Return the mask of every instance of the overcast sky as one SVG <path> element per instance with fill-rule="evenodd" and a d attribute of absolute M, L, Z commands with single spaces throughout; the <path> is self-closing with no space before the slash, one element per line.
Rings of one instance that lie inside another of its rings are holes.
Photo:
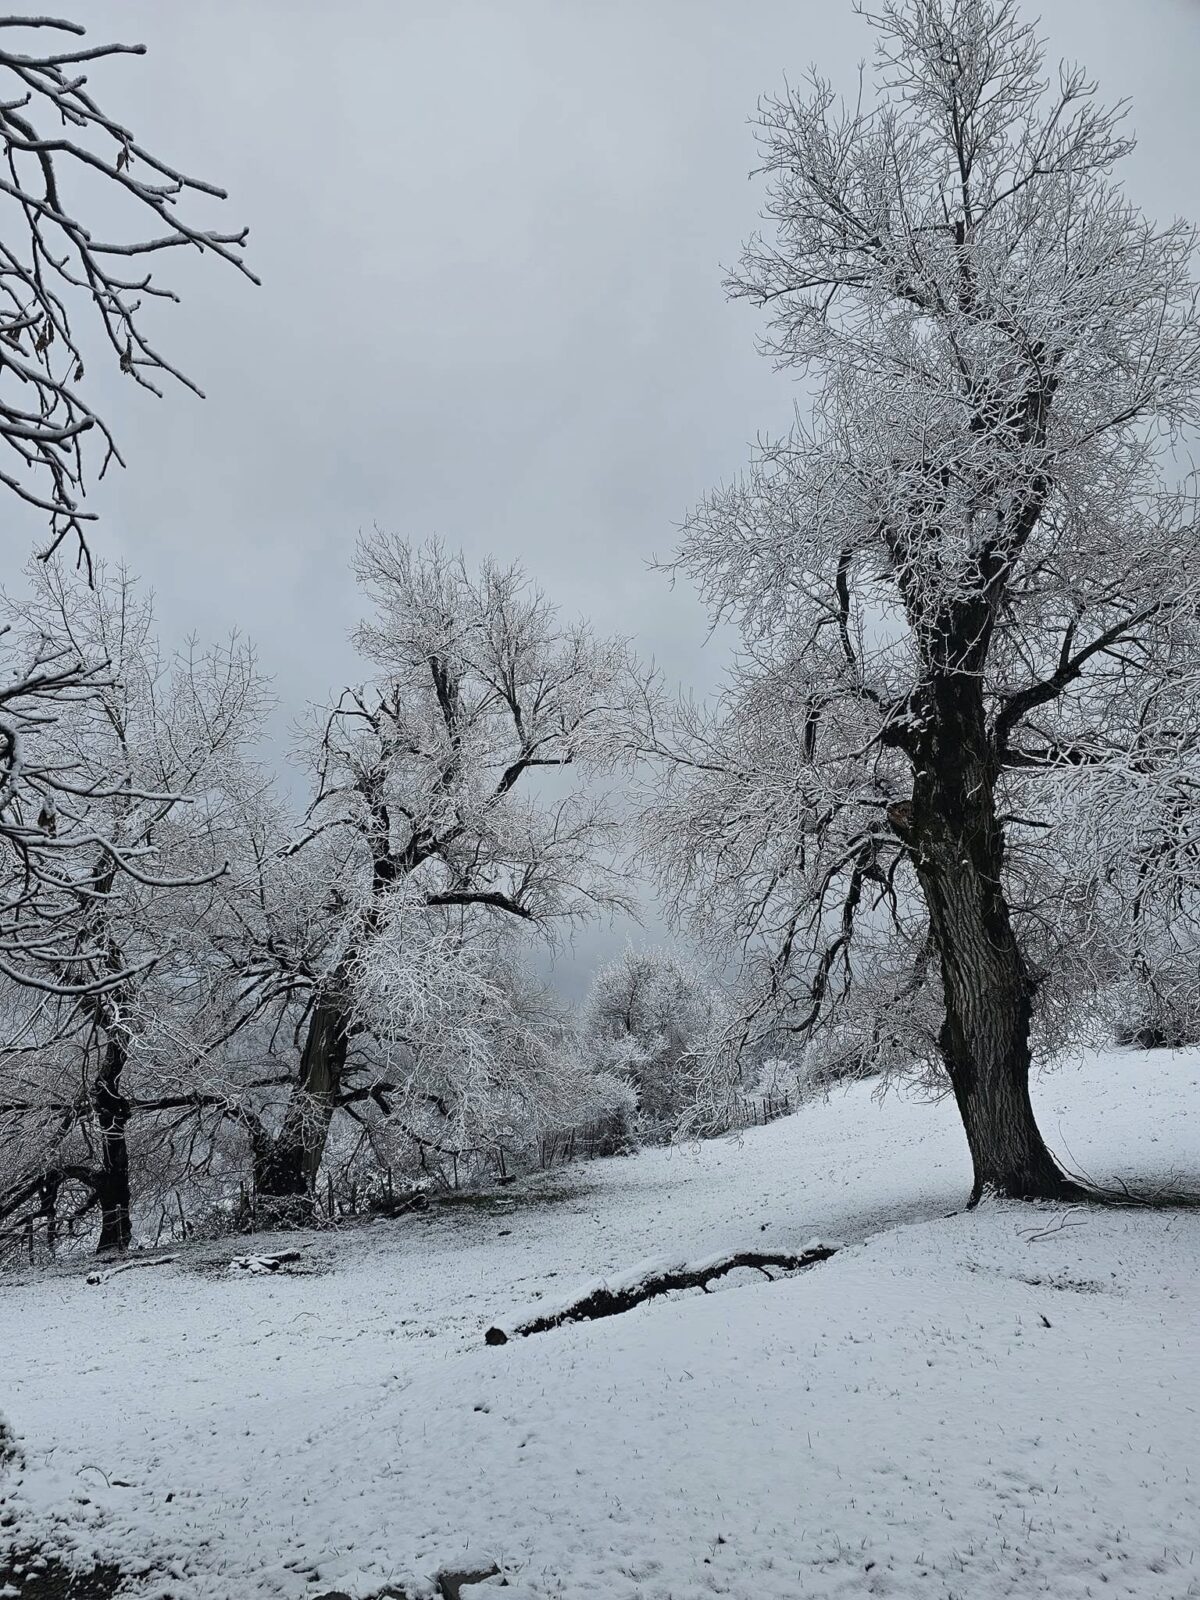
<path fill-rule="evenodd" d="M 671 550 L 678 521 L 707 487 L 738 472 L 755 432 L 786 426 L 794 388 L 755 353 L 755 313 L 723 301 L 721 264 L 732 263 L 760 205 L 749 120 L 757 98 L 814 63 L 848 89 L 870 36 L 846 0 L 349 0 L 91 0 L 74 11 L 100 37 L 147 44 L 149 56 L 95 68 L 92 90 L 149 148 L 231 191 L 220 220 L 251 225 L 249 259 L 264 281 L 260 290 L 215 262 L 163 259 L 162 271 L 186 296 L 156 327 L 167 350 L 208 392 L 203 403 L 180 391 L 156 404 L 113 374 L 91 392 L 114 424 L 129 464 L 92 498 L 105 517 L 97 550 L 127 560 L 157 591 L 163 634 L 250 632 L 279 695 L 276 741 L 305 704 L 357 673 L 347 636 L 358 612 L 347 561 L 357 532 L 371 523 L 520 561 L 567 610 L 588 613 L 601 629 L 629 633 L 676 678 L 706 688 L 721 672 L 695 598 L 645 570 L 648 559 Z M 1129 96 L 1140 147 L 1125 169 L 1130 195 L 1152 214 L 1200 219 L 1199 0 L 1048 0 L 1042 22 L 1054 52 L 1083 60 L 1109 100 Z M 17 567 L 39 530 L 16 513 L 9 545 Z M 559 981 L 573 991 L 587 974 L 564 970 Z M 598 942 L 584 941 L 578 959 L 590 967 Z"/>

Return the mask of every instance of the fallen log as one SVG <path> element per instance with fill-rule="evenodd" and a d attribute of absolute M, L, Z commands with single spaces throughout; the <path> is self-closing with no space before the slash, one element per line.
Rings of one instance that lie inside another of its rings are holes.
<path fill-rule="evenodd" d="M 94 1286 L 106 1281 L 116 1275 L 130 1270 L 169 1265 L 179 1260 L 178 1255 L 167 1255 L 144 1259 L 126 1260 L 106 1270 L 98 1270 L 87 1275 L 86 1283 Z"/>
<path fill-rule="evenodd" d="M 485 1343 L 496 1345 L 578 1321 L 599 1319 L 623 1313 L 649 1300 L 676 1290 L 698 1288 L 707 1292 L 710 1282 L 740 1268 L 754 1268 L 770 1279 L 773 1269 L 782 1275 L 801 1271 L 830 1258 L 841 1246 L 814 1240 L 801 1252 L 747 1250 L 716 1256 L 693 1264 L 655 1260 L 646 1262 L 624 1274 L 589 1284 L 553 1309 L 543 1306 L 530 1307 L 502 1325 L 498 1324 L 486 1329 Z"/>

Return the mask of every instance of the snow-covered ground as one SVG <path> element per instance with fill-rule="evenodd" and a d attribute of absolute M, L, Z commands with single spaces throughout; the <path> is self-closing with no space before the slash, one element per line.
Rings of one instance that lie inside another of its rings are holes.
<path fill-rule="evenodd" d="M 86 1266 L 0 1284 L 0 1406 L 22 1438 L 27 1465 L 0 1486 L 18 1538 L 148 1575 L 130 1592 L 182 1600 L 376 1594 L 387 1585 L 423 1597 L 442 1569 L 501 1567 L 509 1600 L 685 1600 L 921 1596 L 929 1600 L 1107 1596 L 1177 1600 L 1200 1592 L 1200 1214 L 992 1206 L 960 1215 L 969 1173 L 953 1109 L 889 1096 L 880 1105 L 861 1087 L 740 1138 L 571 1168 L 535 1184 L 514 1210 L 466 1208 L 300 1239 L 310 1276 L 249 1275 L 222 1264 L 268 1239 L 188 1252 L 177 1263 L 85 1282 Z M 1066 1066 L 1037 1086 L 1041 1125 L 1060 1155 L 1095 1178 L 1200 1175 L 1200 1055 L 1120 1053 Z M 746 1274 L 617 1316 L 485 1347 L 483 1330 L 523 1306 L 654 1255 L 700 1258 L 743 1247 L 799 1250 L 815 1235 L 848 1241 L 833 1260 L 774 1284 Z M 498 1593 L 499 1578 L 465 1594 Z"/>

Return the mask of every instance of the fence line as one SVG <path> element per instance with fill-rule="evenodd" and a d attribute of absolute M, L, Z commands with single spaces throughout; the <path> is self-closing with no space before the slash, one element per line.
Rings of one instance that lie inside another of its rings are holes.
<path fill-rule="evenodd" d="M 739 1099 L 731 1108 L 726 1124 L 725 1131 L 764 1125 L 790 1113 L 792 1106 L 791 1096 L 786 1092 Z"/>
<path fill-rule="evenodd" d="M 543 1136 L 540 1146 L 540 1163 L 542 1170 L 586 1159 L 592 1159 L 617 1153 L 620 1145 L 610 1124 L 599 1122 L 549 1133 Z M 724 1132 L 764 1125 L 790 1113 L 795 1105 L 787 1091 L 759 1096 L 738 1098 L 730 1107 L 722 1126 L 713 1131 Z"/>

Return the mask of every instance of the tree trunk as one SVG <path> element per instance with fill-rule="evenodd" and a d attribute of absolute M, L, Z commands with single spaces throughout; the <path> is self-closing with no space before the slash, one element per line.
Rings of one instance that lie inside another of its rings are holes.
<path fill-rule="evenodd" d="M 938 1039 L 968 1140 L 973 1166 L 972 1205 L 986 1194 L 1020 1198 L 1066 1198 L 1074 1191 L 1046 1147 L 1035 1120 L 1029 1094 L 1030 1051 L 1029 1040 L 1033 987 L 1015 938 L 1003 892 L 995 876 L 982 873 L 971 859 L 969 835 L 943 841 L 949 848 L 929 852 L 920 874 L 941 963 L 946 1013 Z"/>
<path fill-rule="evenodd" d="M 299 1078 L 293 1089 L 280 1131 L 274 1140 L 255 1146 L 255 1183 L 258 1200 L 273 1220 L 293 1223 L 307 1220 L 312 1214 L 316 1184 L 330 1126 L 340 1090 L 348 1046 L 349 1019 L 339 998 L 329 993 L 318 1000 L 310 1017 L 302 1053 Z"/>
<path fill-rule="evenodd" d="M 963 672 L 945 676 L 931 691 L 933 710 L 917 771 L 911 807 L 894 807 L 891 820 L 912 851 L 939 957 L 946 1010 L 939 1043 L 967 1137 L 974 1170 L 971 1205 L 988 1195 L 1025 1199 L 1077 1199 L 1085 1192 L 1066 1178 L 1042 1140 L 1029 1096 L 1030 1051 L 1029 1034 L 1035 983 L 1026 966 L 1014 932 L 1002 882 L 1004 836 L 995 805 L 996 770 L 986 726 L 979 677 Z"/>
<path fill-rule="evenodd" d="M 120 1030 L 113 1030 L 106 1043 L 101 1067 L 93 1088 L 93 1104 L 100 1136 L 100 1160 L 97 1172 L 96 1190 L 101 1212 L 101 1228 L 97 1253 L 106 1254 L 123 1251 L 128 1248 L 132 1236 L 128 1146 L 126 1132 L 130 1111 L 129 1102 L 121 1092 L 121 1079 L 127 1057 L 126 1042 Z"/>

